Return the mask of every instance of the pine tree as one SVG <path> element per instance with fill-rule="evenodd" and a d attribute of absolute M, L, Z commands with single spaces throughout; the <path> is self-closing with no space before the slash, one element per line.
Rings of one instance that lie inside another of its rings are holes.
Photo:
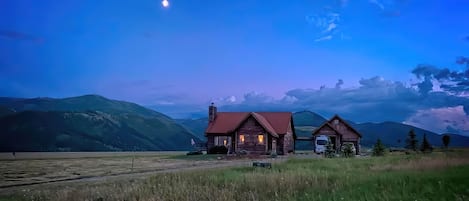
<path fill-rule="evenodd" d="M 424 134 L 420 150 L 423 152 L 430 153 L 428 152 L 432 152 L 433 149 L 431 145 L 428 141 L 426 137 L 426 134 Z"/>
<path fill-rule="evenodd" d="M 443 135 L 442 140 L 443 144 L 446 149 L 448 148 L 450 141 L 450 136 L 448 135 Z"/>
<path fill-rule="evenodd" d="M 385 147 L 382 143 L 380 139 L 378 138 L 377 142 L 376 143 L 373 148 L 373 154 L 371 155 L 376 156 L 384 156 L 385 152 Z"/>
<path fill-rule="evenodd" d="M 411 129 L 408 134 L 408 138 L 406 140 L 406 148 L 414 151 L 416 151 L 419 149 L 417 148 L 418 140 L 416 138 L 416 134 L 415 134 L 413 129 Z"/>

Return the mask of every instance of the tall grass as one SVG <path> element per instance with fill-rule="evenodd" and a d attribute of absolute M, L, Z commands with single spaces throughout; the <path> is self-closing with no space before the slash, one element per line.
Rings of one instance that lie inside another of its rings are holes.
<path fill-rule="evenodd" d="M 38 200 L 165 200 L 184 201 L 208 200 L 226 201 L 231 200 L 247 201 L 252 200 L 277 200 L 281 201 L 298 200 L 420 200 L 469 200 L 469 162 L 467 153 L 439 154 L 435 153 L 430 155 L 392 156 L 377 158 L 293 159 L 281 164 L 277 164 L 271 169 L 246 167 L 205 171 L 201 170 L 197 171 L 162 174 L 155 175 L 148 179 L 143 181 L 110 182 L 102 184 L 85 184 L 73 186 L 67 186 L 33 192 L 29 192 L 25 197 L 18 195 L 17 199 Z"/>

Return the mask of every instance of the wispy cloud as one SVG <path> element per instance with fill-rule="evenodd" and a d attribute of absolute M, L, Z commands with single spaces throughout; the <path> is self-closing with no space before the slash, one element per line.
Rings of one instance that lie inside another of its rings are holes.
<path fill-rule="evenodd" d="M 335 12 L 331 12 L 329 10 L 326 14 L 310 16 L 306 17 L 306 20 L 311 24 L 315 26 L 316 30 L 318 30 L 317 35 L 315 42 L 325 41 L 330 40 L 334 38 L 334 35 L 341 34 L 339 29 L 340 19 L 340 14 Z"/>
<path fill-rule="evenodd" d="M 333 22 L 331 22 L 328 26 L 326 30 L 323 31 L 326 33 L 328 33 L 332 31 L 337 28 L 337 24 Z"/>
<path fill-rule="evenodd" d="M 379 2 L 381 1 L 375 0 L 369 0 L 370 3 L 376 5 L 378 7 L 382 10 L 386 9 L 385 8 L 383 4 L 384 3 Z"/>
<path fill-rule="evenodd" d="M 40 43 L 41 43 L 45 40 L 43 38 L 34 36 L 32 35 L 16 31 L 8 30 L 0 30 L 0 37 L 1 37 L 14 40 L 22 40 L 35 42 Z"/>
<path fill-rule="evenodd" d="M 396 17 L 401 16 L 401 10 L 402 8 L 406 3 L 408 1 L 404 0 L 369 0 L 369 3 L 377 7 L 381 12 L 382 16 L 387 17 Z"/>
<path fill-rule="evenodd" d="M 328 35 L 323 37 L 322 37 L 315 40 L 313 41 L 318 42 L 330 40 L 333 38 L 332 35 Z"/>
<path fill-rule="evenodd" d="M 347 6 L 349 1 L 347 0 L 338 0 L 338 2 L 341 8 L 342 7 L 346 7 Z"/>

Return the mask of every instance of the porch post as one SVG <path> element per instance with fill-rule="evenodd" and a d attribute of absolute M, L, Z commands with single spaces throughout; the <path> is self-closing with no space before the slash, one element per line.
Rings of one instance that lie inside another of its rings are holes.
<path fill-rule="evenodd" d="M 277 140 L 274 138 L 272 138 L 272 147 L 271 154 L 276 155 L 277 153 Z"/>

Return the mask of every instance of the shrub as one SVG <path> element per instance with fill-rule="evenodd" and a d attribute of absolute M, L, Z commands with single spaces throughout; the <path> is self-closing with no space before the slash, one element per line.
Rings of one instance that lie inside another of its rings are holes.
<path fill-rule="evenodd" d="M 325 157 L 330 158 L 334 158 L 336 156 L 335 153 L 336 151 L 334 149 L 330 139 L 329 139 L 326 145 L 325 156 Z"/>
<path fill-rule="evenodd" d="M 228 150 L 227 147 L 223 146 L 216 146 L 212 147 L 208 150 L 208 154 L 227 154 Z"/>
<path fill-rule="evenodd" d="M 371 155 L 376 156 L 384 156 L 385 152 L 385 146 L 382 144 L 380 139 L 379 138 L 373 148 L 373 154 Z"/>
<path fill-rule="evenodd" d="M 355 154 L 355 148 L 353 143 L 344 143 L 341 147 L 341 152 L 344 157 L 353 157 Z"/>

